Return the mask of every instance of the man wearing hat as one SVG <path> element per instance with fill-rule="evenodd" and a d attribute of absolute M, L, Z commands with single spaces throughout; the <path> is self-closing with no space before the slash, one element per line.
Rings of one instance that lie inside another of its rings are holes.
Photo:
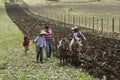
<path fill-rule="evenodd" d="M 47 58 L 51 58 L 52 46 L 52 41 L 53 43 L 52 36 L 52 31 L 49 27 L 48 25 L 45 25 L 44 29 L 45 28 L 46 35 L 45 33 L 46 45 L 46 52 Z"/>
<path fill-rule="evenodd" d="M 36 48 L 37 54 L 36 58 L 37 60 L 35 61 L 39 62 L 39 58 L 41 63 L 43 62 L 43 47 L 46 47 L 46 41 L 44 36 L 45 34 L 44 30 L 41 30 L 39 34 L 34 40 L 35 43 L 36 41 Z"/>
<path fill-rule="evenodd" d="M 77 26 L 74 27 L 70 29 L 74 30 L 73 31 L 71 36 L 73 39 L 76 35 L 79 39 L 80 37 L 80 40 L 86 40 L 86 37 L 82 34 L 83 33 L 79 31 Z"/>

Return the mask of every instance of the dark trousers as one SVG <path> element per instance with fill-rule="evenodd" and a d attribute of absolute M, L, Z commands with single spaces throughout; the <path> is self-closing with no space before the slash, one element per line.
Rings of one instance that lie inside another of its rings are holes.
<path fill-rule="evenodd" d="M 39 47 L 39 51 L 37 53 L 37 62 L 38 60 L 43 61 L 43 48 L 41 47 Z"/>

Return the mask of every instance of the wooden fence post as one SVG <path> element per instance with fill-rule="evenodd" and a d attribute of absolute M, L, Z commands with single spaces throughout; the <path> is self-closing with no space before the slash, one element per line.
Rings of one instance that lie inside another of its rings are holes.
<path fill-rule="evenodd" d="M 50 20 L 51 18 L 51 12 L 49 12 L 50 16 Z"/>
<path fill-rule="evenodd" d="M 48 18 L 50 18 L 50 15 L 48 10 Z"/>
<path fill-rule="evenodd" d="M 80 15 L 79 17 L 79 26 L 81 26 L 81 21 L 80 23 L 81 19 L 80 21 Z"/>
<path fill-rule="evenodd" d="M 48 14 L 48 12 L 46 12 L 47 14 L 47 19 L 49 17 Z"/>
<path fill-rule="evenodd" d="M 87 17 L 85 17 L 85 27 L 87 27 Z"/>
<path fill-rule="evenodd" d="M 93 32 L 94 30 L 94 16 L 93 18 Z"/>
<path fill-rule="evenodd" d="M 97 29 L 98 31 L 98 27 L 99 21 L 97 17 L 97 19 Z"/>
<path fill-rule="evenodd" d="M 69 23 L 71 24 L 71 19 L 72 21 L 71 16 L 71 14 L 69 14 L 69 20 L 70 22 Z"/>
<path fill-rule="evenodd" d="M 101 32 L 103 32 L 103 17 L 101 20 Z"/>
<path fill-rule="evenodd" d="M 119 34 L 120 32 L 120 17 L 119 19 Z"/>
<path fill-rule="evenodd" d="M 59 15 L 61 15 L 60 18 L 61 18 L 61 22 L 63 22 L 62 19 L 62 13 Z"/>
<path fill-rule="evenodd" d="M 75 18 L 73 14 L 73 25 L 75 25 Z"/>
<path fill-rule="evenodd" d="M 91 25 L 90 24 L 91 21 L 90 20 L 91 18 L 89 16 L 89 29 Z"/>
<path fill-rule="evenodd" d="M 107 17 L 107 33 L 108 31 L 109 19 Z"/>
<path fill-rule="evenodd" d="M 77 26 L 78 24 L 78 16 L 76 14 L 76 19 L 75 22 Z"/>
<path fill-rule="evenodd" d="M 119 19 L 119 34 L 120 32 L 120 17 Z"/>
<path fill-rule="evenodd" d="M 115 21 L 113 17 L 112 19 L 112 32 L 114 32 L 114 21 Z"/>
<path fill-rule="evenodd" d="M 64 26 L 65 28 L 66 20 L 66 14 L 64 14 Z"/>
<path fill-rule="evenodd" d="M 57 21 L 59 21 L 59 12 L 57 15 Z"/>
<path fill-rule="evenodd" d="M 55 14 L 55 21 L 56 19 L 56 12 Z"/>
<path fill-rule="evenodd" d="M 68 24 L 70 24 L 70 16 L 68 12 Z"/>
<path fill-rule="evenodd" d="M 54 13 L 52 12 L 51 11 L 52 19 L 54 19 Z"/>

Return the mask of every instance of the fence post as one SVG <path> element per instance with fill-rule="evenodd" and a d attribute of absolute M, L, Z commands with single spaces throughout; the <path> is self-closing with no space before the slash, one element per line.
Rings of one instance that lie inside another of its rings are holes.
<path fill-rule="evenodd" d="M 89 16 L 89 29 L 90 27 L 90 20 L 91 18 Z"/>
<path fill-rule="evenodd" d="M 59 12 L 57 15 L 57 21 L 59 21 Z"/>
<path fill-rule="evenodd" d="M 52 19 L 54 19 L 54 13 L 52 11 Z"/>
<path fill-rule="evenodd" d="M 97 29 L 98 31 L 98 27 L 99 21 L 97 17 L 97 19 Z"/>
<path fill-rule="evenodd" d="M 120 32 L 120 17 L 119 19 L 119 34 Z"/>
<path fill-rule="evenodd" d="M 72 21 L 71 16 L 71 14 L 69 14 L 69 20 L 70 22 L 69 23 L 71 24 L 71 19 Z"/>
<path fill-rule="evenodd" d="M 66 23 L 66 21 L 65 23 L 66 19 L 66 14 L 64 14 L 64 28 Z"/>
<path fill-rule="evenodd" d="M 75 25 L 75 18 L 73 14 L 73 25 Z"/>
<path fill-rule="evenodd" d="M 50 20 L 51 18 L 51 12 L 49 12 L 50 16 Z"/>
<path fill-rule="evenodd" d="M 101 20 L 101 32 L 103 32 L 103 17 Z"/>
<path fill-rule="evenodd" d="M 50 15 L 48 10 L 47 15 L 48 13 L 48 18 L 50 18 Z"/>
<path fill-rule="evenodd" d="M 70 16 L 68 12 L 68 24 L 70 24 Z"/>
<path fill-rule="evenodd" d="M 84 25 L 83 20 L 83 15 L 82 18 L 82 27 Z"/>
<path fill-rule="evenodd" d="M 49 16 L 48 11 L 47 13 L 47 19 Z"/>
<path fill-rule="evenodd" d="M 50 10 L 50 17 L 52 20 L 52 12 Z"/>
<path fill-rule="evenodd" d="M 109 20 L 107 17 L 107 31 L 108 33 L 108 28 Z"/>
<path fill-rule="evenodd" d="M 78 15 L 76 15 L 76 25 L 78 25 Z"/>
<path fill-rule="evenodd" d="M 85 27 L 87 27 L 87 17 L 85 17 Z"/>
<path fill-rule="evenodd" d="M 94 15 L 93 17 L 93 32 L 94 30 Z"/>
<path fill-rule="evenodd" d="M 80 15 L 79 18 L 79 26 L 81 26 L 80 23 L 81 25 L 80 19 Z"/>
<path fill-rule="evenodd" d="M 63 22 L 62 19 L 62 13 L 59 15 L 61 15 L 60 18 L 61 18 L 61 22 Z"/>
<path fill-rule="evenodd" d="M 55 19 L 56 21 L 56 17 L 57 17 L 55 12 Z"/>
<path fill-rule="evenodd" d="M 114 32 L 114 18 L 112 18 L 112 32 Z"/>

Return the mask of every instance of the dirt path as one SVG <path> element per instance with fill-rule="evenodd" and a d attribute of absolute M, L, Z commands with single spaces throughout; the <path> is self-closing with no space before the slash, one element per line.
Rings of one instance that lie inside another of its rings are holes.
<path fill-rule="evenodd" d="M 83 28 L 81 28 L 81 31 L 86 35 L 87 39 L 88 46 L 90 47 L 90 48 L 87 54 L 84 54 L 84 58 L 85 58 L 90 61 L 89 62 L 85 61 L 84 62 L 83 66 L 80 66 L 91 75 L 95 75 L 93 76 L 101 78 L 105 75 L 107 78 L 107 80 L 111 80 L 120 79 L 119 75 L 120 71 L 120 53 L 119 55 L 120 49 L 120 45 L 118 45 L 120 42 L 120 40 L 110 38 L 106 38 L 99 35 L 98 36 L 96 32 L 91 32 L 91 30 Z M 17 24 L 20 29 L 24 34 L 28 34 L 29 35 L 33 38 L 39 31 L 42 27 L 43 26 L 47 24 L 48 25 L 52 28 L 55 35 L 55 39 L 59 37 L 69 36 L 71 32 L 70 27 L 72 26 L 66 24 L 66 27 L 64 27 L 64 23 L 54 21 L 35 15 L 31 15 L 27 13 L 29 12 L 26 7 L 21 7 L 18 5 L 6 5 L 7 10 L 8 14 L 13 21 Z M 19 11 L 19 13 L 16 12 Z M 64 34 L 61 34 L 62 33 Z"/>

